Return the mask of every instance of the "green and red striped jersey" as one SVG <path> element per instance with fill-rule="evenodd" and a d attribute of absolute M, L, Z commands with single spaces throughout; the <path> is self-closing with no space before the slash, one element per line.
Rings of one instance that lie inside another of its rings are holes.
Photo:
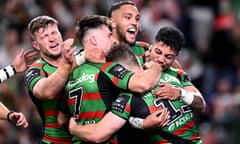
<path fill-rule="evenodd" d="M 132 45 L 132 49 L 135 55 L 139 57 L 139 61 L 142 66 L 145 62 L 144 57 L 145 52 L 147 51 L 150 46 L 150 44 L 142 41 L 137 41 L 133 47 Z"/>
<path fill-rule="evenodd" d="M 137 97 L 132 94 L 128 93 L 121 93 L 119 97 L 114 102 L 112 106 L 112 112 L 126 120 L 131 116 L 144 118 L 150 113 L 156 110 L 165 107 L 169 109 L 170 115 L 169 121 L 167 126 L 155 130 L 150 134 L 148 133 L 144 135 L 150 139 L 145 143 L 160 144 L 174 144 L 187 143 L 202 144 L 197 128 L 193 119 L 193 113 L 191 107 L 183 102 L 183 101 L 179 99 L 175 100 L 163 100 L 155 97 L 151 90 L 143 95 L 141 100 Z M 177 87 L 182 87 L 192 85 L 189 78 L 186 73 L 181 70 L 171 68 L 166 71 L 162 72 L 160 82 L 167 82 Z M 156 89 L 160 86 L 158 85 L 153 89 Z M 138 140 L 142 137 L 138 136 Z"/>
<path fill-rule="evenodd" d="M 112 102 L 116 99 L 121 89 L 128 89 L 128 82 L 133 73 L 127 70 L 119 64 L 111 62 L 105 63 L 95 63 L 87 62 L 74 69 L 71 75 L 69 76 L 65 91 L 68 107 L 71 115 L 75 117 L 77 122 L 83 124 L 83 125 L 87 124 L 96 123 L 100 121 L 103 117 L 105 113 L 106 113 L 110 110 Z M 115 134 L 111 139 L 104 143 L 108 144 L 112 143 L 116 143 Z M 82 143 L 78 138 L 74 137 L 73 143 Z M 64 112 L 67 110 L 61 110 Z"/>
<path fill-rule="evenodd" d="M 48 63 L 44 60 L 43 59 L 39 59 L 35 63 L 34 62 L 25 74 L 25 82 L 28 89 L 29 95 L 31 99 L 35 105 L 40 116 L 43 124 L 43 135 L 42 142 L 49 143 L 71 143 L 71 136 L 67 130 L 58 125 L 57 118 L 60 102 L 61 97 L 63 97 L 63 93 L 58 95 L 52 100 L 41 100 L 34 96 L 32 90 L 33 92 L 33 88 L 37 82 L 41 79 L 49 76 L 56 71 L 56 67 Z"/>

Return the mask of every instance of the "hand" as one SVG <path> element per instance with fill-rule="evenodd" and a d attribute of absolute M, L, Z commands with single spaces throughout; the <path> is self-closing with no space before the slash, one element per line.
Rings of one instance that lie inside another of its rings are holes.
<path fill-rule="evenodd" d="M 22 48 L 21 50 L 18 54 L 13 61 L 13 64 L 17 73 L 19 73 L 24 72 L 38 57 L 39 59 L 39 52 L 33 49 L 29 49 L 25 51 Z"/>
<path fill-rule="evenodd" d="M 160 83 L 160 88 L 159 88 L 152 93 L 157 97 L 162 99 L 175 100 L 179 98 L 180 96 L 180 89 L 168 83 Z"/>
<path fill-rule="evenodd" d="M 167 126 L 169 115 L 169 113 L 167 108 L 162 108 L 164 109 L 157 110 L 149 115 L 144 119 L 143 124 L 144 129 L 152 129 L 160 127 L 160 128 L 165 126 L 166 124 Z"/>
<path fill-rule="evenodd" d="M 74 39 L 70 38 L 66 40 L 63 42 L 63 56 L 66 63 L 72 64 L 73 62 L 73 54 L 76 50 L 76 47 L 72 47 L 73 43 L 74 43 Z"/>
<path fill-rule="evenodd" d="M 74 117 L 71 117 L 69 121 L 69 130 L 70 134 L 74 135 L 75 131 L 76 130 L 78 126 L 77 122 L 76 122 Z"/>
<path fill-rule="evenodd" d="M 28 122 L 23 114 L 23 113 L 18 112 L 14 112 L 10 114 L 9 117 L 10 121 L 16 124 L 16 126 L 21 126 L 25 128 L 27 128 L 29 124 L 28 123 Z"/>

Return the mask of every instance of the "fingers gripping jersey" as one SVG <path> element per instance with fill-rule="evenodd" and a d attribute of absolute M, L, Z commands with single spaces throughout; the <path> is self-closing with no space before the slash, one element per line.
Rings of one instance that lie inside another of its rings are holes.
<path fill-rule="evenodd" d="M 142 111 L 144 109 L 148 108 L 149 112 L 151 112 L 164 107 L 168 108 L 170 115 L 169 123 L 164 127 L 160 129 L 155 130 L 150 136 L 150 142 L 156 144 L 173 144 L 192 143 L 201 144 L 202 142 L 193 119 L 193 113 L 190 106 L 189 106 L 182 101 L 178 99 L 173 101 L 167 100 L 162 100 L 154 96 L 151 91 L 144 94 L 142 98 L 146 105 L 136 101 L 136 97 L 135 99 L 133 95 L 128 95 L 128 98 L 124 93 L 119 96 L 113 104 L 112 108 L 112 112 L 121 117 L 125 119 L 128 119 L 130 115 L 137 117 L 142 117 L 147 115 L 149 113 L 146 111 Z M 180 87 L 186 86 L 188 85 L 192 85 L 187 75 L 179 70 L 170 68 L 170 69 L 162 73 L 160 82 L 166 82 L 170 83 L 175 86 Z M 141 110 L 140 112 L 138 108 L 136 108 L 134 108 L 141 104 Z M 158 89 L 157 85 L 154 89 Z"/>
<path fill-rule="evenodd" d="M 112 101 L 118 96 L 120 89 L 127 89 L 128 82 L 130 78 L 133 73 L 127 70 L 120 65 L 116 63 L 108 63 L 104 64 L 98 63 L 99 64 L 87 62 L 76 68 L 69 77 L 66 87 L 65 92 L 67 100 L 68 107 L 71 115 L 75 117 L 77 122 L 84 125 L 99 122 L 103 118 L 104 114 L 110 110 Z M 78 138 L 74 137 L 74 142 L 81 143 Z M 112 143 L 115 139 L 113 138 L 105 143 Z"/>
<path fill-rule="evenodd" d="M 50 76 L 57 68 L 49 64 L 45 61 L 42 59 L 40 59 L 34 63 L 25 74 L 25 81 L 30 97 L 35 105 L 40 116 L 42 120 L 44 128 L 43 133 L 43 137 L 42 141 L 46 143 L 51 143 L 49 142 L 56 143 L 71 143 L 71 137 L 68 131 L 62 128 L 61 127 L 57 122 L 57 116 L 59 108 L 59 100 L 61 97 L 60 93 L 55 99 L 51 100 L 41 100 L 35 97 L 32 92 L 35 85 L 40 79 Z"/>

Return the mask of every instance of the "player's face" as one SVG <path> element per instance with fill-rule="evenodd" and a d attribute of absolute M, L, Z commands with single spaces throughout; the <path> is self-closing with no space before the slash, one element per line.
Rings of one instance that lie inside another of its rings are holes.
<path fill-rule="evenodd" d="M 158 62 L 161 66 L 162 65 L 163 70 L 165 70 L 169 68 L 173 63 L 176 58 L 177 54 L 177 52 L 173 50 L 168 46 L 166 45 L 162 42 L 156 42 L 151 46 L 150 53 L 150 59 L 156 61 L 154 62 Z"/>
<path fill-rule="evenodd" d="M 115 39 L 119 42 L 125 42 L 131 45 L 134 45 L 136 41 L 136 37 L 139 31 L 140 23 L 140 15 L 138 10 L 135 6 L 129 5 L 124 5 L 119 8 L 112 13 L 112 23 L 113 35 Z"/>
<path fill-rule="evenodd" d="M 45 27 L 47 28 L 41 28 L 37 31 L 34 33 L 35 37 L 35 41 L 33 41 L 33 46 L 40 51 L 40 53 L 43 58 L 50 59 L 56 59 L 60 57 L 61 56 L 63 40 L 62 39 L 61 33 L 60 33 L 58 28 L 56 24 L 49 24 Z"/>

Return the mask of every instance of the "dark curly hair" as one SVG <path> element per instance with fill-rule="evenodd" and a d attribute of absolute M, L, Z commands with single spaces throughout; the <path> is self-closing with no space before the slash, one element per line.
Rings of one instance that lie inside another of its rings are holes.
<path fill-rule="evenodd" d="M 161 41 L 168 46 L 172 47 L 170 48 L 177 51 L 178 52 L 180 51 L 184 44 L 184 36 L 182 32 L 176 28 L 174 27 L 162 27 L 164 28 L 160 28 L 155 37 L 155 42 L 159 42 Z"/>

